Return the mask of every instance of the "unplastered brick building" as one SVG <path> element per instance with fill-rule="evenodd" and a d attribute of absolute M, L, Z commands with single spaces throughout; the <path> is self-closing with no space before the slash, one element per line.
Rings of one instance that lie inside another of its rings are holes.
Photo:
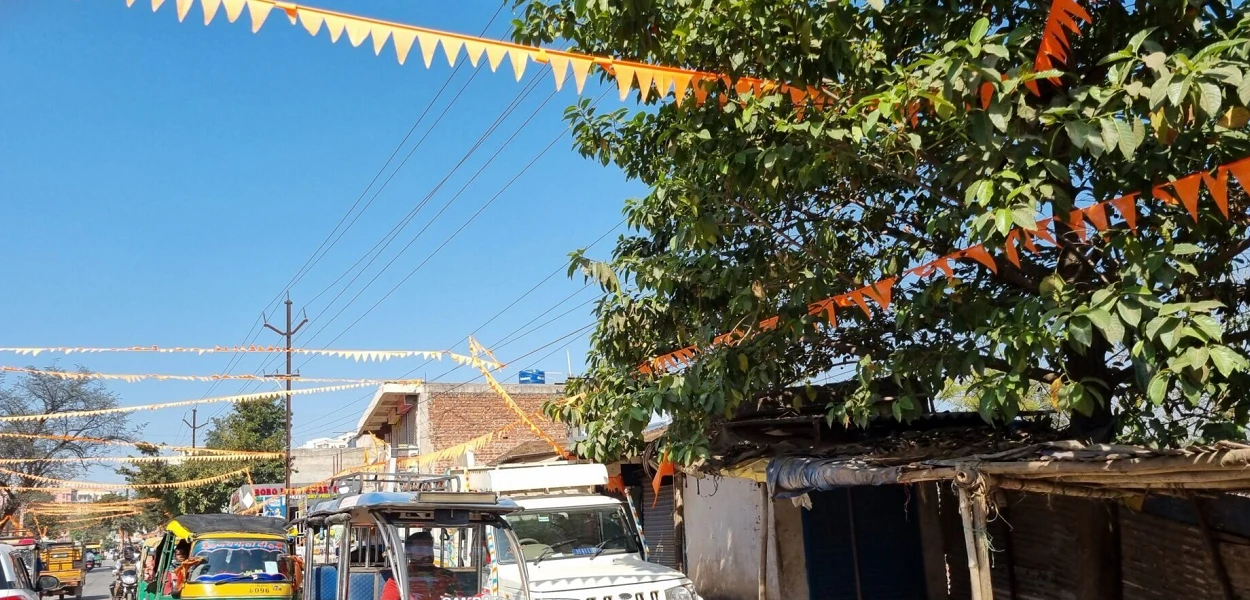
<path fill-rule="evenodd" d="M 553 459 L 556 453 L 525 425 L 514 425 L 520 418 L 495 391 L 485 384 L 387 384 L 380 387 L 358 423 L 357 431 L 361 435 L 371 434 L 383 440 L 390 449 L 390 456 L 399 459 L 430 454 L 458 446 L 491 432 L 497 432 L 490 442 L 422 467 L 421 471 L 438 472 L 449 466 L 494 465 L 501 461 L 536 460 Z M 567 449 L 569 437 L 568 426 L 551 422 L 537 414 L 545 402 L 562 397 L 563 385 L 527 384 L 504 384 L 504 388 L 520 408 L 546 433 Z"/>

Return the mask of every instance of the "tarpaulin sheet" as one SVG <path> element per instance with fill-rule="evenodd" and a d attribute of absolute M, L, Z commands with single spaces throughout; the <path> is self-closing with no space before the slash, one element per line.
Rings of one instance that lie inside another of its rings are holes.
<path fill-rule="evenodd" d="M 842 458 L 783 457 L 772 459 L 767 468 L 767 482 L 774 496 L 781 498 L 795 497 L 813 491 L 821 491 L 844 487 L 897 484 L 900 471 L 895 467 L 873 467 L 861 461 Z"/>

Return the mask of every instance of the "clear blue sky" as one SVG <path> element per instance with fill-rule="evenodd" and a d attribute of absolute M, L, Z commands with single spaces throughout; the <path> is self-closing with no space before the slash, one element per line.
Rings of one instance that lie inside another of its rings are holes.
<path fill-rule="evenodd" d="M 232 25 L 221 14 L 205 28 L 198 5 L 181 25 L 170 0 L 154 15 L 147 0 L 127 9 L 123 1 L 0 0 L 0 254 L 5 260 L 0 346 L 230 345 L 253 339 L 263 309 L 279 325 L 278 304 L 270 304 L 364 190 L 452 72 L 441 53 L 427 71 L 415 46 L 406 66 L 398 66 L 389 42 L 380 58 L 369 47 L 311 37 L 276 10 L 258 35 L 251 34 L 246 14 Z M 562 111 L 577 98 L 571 82 L 540 108 L 554 89 L 550 71 L 532 64 L 525 80 L 539 74 L 540 83 L 337 301 L 330 303 L 357 271 L 348 270 L 429 194 L 526 86 L 485 66 L 392 181 L 323 259 L 292 288 L 292 300 L 313 319 L 296 345 L 340 348 L 447 349 L 562 265 L 568 252 L 592 242 L 619 224 L 624 199 L 644 193 L 640 184 L 574 154 Z M 490 346 L 553 307 L 498 353 L 507 362 L 591 322 L 589 302 L 597 291 L 559 273 L 478 333 L 479 340 Z M 251 354 L 232 366 L 230 356 L 125 355 L 0 357 L 0 365 L 82 365 L 97 371 L 196 374 L 257 372 L 271 357 Z M 501 5 L 492 0 L 447 2 L 317 0 L 316 6 L 459 32 L 479 34 Z M 369 390 L 295 398 L 295 442 L 353 429 Z M 127 405 L 251 391 L 258 386 L 154 383 L 110 384 Z M 365 365 L 319 358 L 301 365 L 309 377 L 398 377 L 421 363 L 412 361 Z M 143 440 L 188 444 L 183 410 L 137 413 Z M 426 264 L 355 325 L 347 327 L 397 285 L 559 135 L 560 141 Z M 384 175 L 385 179 L 473 72 L 465 64 Z M 476 374 L 435 362 L 411 375 L 458 383 Z M 398 254 L 491 156 L 495 160 L 405 252 Z M 509 1 L 486 35 L 503 38 L 511 18 Z M 585 333 L 569 339 L 574 369 L 579 369 L 586 349 Z M 563 349 L 535 365 L 550 371 L 567 371 Z M 522 368 L 563 345 L 562 341 L 515 365 Z M 591 251 L 608 257 L 615 232 Z M 509 145 L 503 144 L 537 108 L 537 115 Z M 255 342 L 277 344 L 280 338 L 264 330 Z M 600 106 L 619 107 L 614 88 Z M 201 420 L 222 410 L 218 404 L 200 411 Z M 596 98 L 603 89 L 592 81 L 585 95 Z M 93 478 L 117 479 L 97 469 Z"/>

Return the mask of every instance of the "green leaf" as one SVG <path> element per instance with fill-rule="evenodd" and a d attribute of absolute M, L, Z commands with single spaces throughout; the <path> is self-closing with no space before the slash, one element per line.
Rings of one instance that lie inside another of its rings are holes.
<path fill-rule="evenodd" d="M 1154 52 L 1142 58 L 1143 64 L 1152 70 L 1157 71 L 1161 71 L 1167 60 L 1167 55 L 1162 52 Z"/>
<path fill-rule="evenodd" d="M 1011 230 L 1013 222 L 1013 213 L 1008 209 L 998 209 L 994 211 L 995 227 L 999 234 L 1006 236 Z"/>
<path fill-rule="evenodd" d="M 968 40 L 975 43 L 982 40 L 988 31 L 990 24 L 989 20 L 985 16 L 976 21 L 972 28 L 971 34 Z"/>
<path fill-rule="evenodd" d="M 1147 391 L 1147 397 L 1151 403 L 1157 406 L 1161 404 L 1166 398 L 1168 391 L 1170 380 L 1169 373 L 1165 370 L 1161 370 L 1152 377 L 1149 383 Z"/>
<path fill-rule="evenodd" d="M 1188 79 L 1181 81 L 1175 81 L 1169 84 L 1167 88 L 1167 97 L 1173 106 L 1180 107 L 1187 88 Z"/>
<path fill-rule="evenodd" d="M 1209 352 L 1206 346 L 1201 347 L 1191 347 L 1186 350 L 1185 356 L 1190 365 L 1196 370 L 1201 370 L 1206 364 L 1209 357 Z"/>
<path fill-rule="evenodd" d="M 1117 129 L 1117 120 L 1110 118 L 1102 118 L 1099 122 L 1104 145 L 1108 148 L 1116 148 L 1119 142 L 1119 133 Z"/>
<path fill-rule="evenodd" d="M 1189 243 L 1179 243 L 1172 246 L 1171 253 L 1175 255 L 1188 255 L 1200 253 L 1203 250 L 1199 246 Z"/>
<path fill-rule="evenodd" d="M 1210 346 L 1210 357 L 1218 370 L 1224 377 L 1228 377 L 1236 372 L 1246 370 L 1248 363 L 1247 359 L 1233 349 L 1226 346 Z"/>
<path fill-rule="evenodd" d="M 1073 144 L 1078 148 L 1085 148 L 1093 135 L 1093 128 L 1087 123 L 1080 120 L 1073 120 L 1065 123 L 1065 130 Z"/>
<path fill-rule="evenodd" d="M 1092 343 L 1093 338 L 1092 335 L 1091 321 L 1088 317 L 1078 316 L 1069 320 L 1067 329 L 1070 339 L 1080 347 L 1089 347 Z"/>
<path fill-rule="evenodd" d="M 1037 224 L 1034 210 L 1027 205 L 1021 204 L 1017 204 L 1012 207 L 1011 213 L 1013 222 L 1018 226 L 1027 230 L 1033 230 L 1037 228 Z"/>
<path fill-rule="evenodd" d="M 1132 126 L 1128 123 L 1117 118 L 1113 122 L 1118 135 L 1119 149 L 1124 157 L 1131 160 L 1135 151 L 1142 140 L 1137 134 Z M 1142 134 L 1144 137 L 1144 128 L 1141 129 Z M 1113 145 L 1108 145 L 1108 149 L 1114 147 Z"/>
<path fill-rule="evenodd" d="M 1149 104 L 1151 109 L 1159 107 L 1166 98 L 1172 77 L 1172 73 L 1168 73 L 1157 79 L 1150 89 L 1149 98 Z"/>
<path fill-rule="evenodd" d="M 884 0 L 867 0 L 868 4 L 875 10 L 879 12 L 883 10 L 884 6 Z"/>
<path fill-rule="evenodd" d="M 1121 322 L 1114 316 L 1106 310 L 1100 308 L 1089 311 L 1088 317 L 1103 334 L 1104 338 L 1113 343 L 1120 343 L 1123 339 L 1125 331 Z"/>
<path fill-rule="evenodd" d="M 1132 36 L 1128 44 L 1128 49 L 1134 53 L 1138 52 L 1143 41 L 1152 33 L 1156 30 L 1156 27 L 1150 27 L 1139 31 Z"/>
<path fill-rule="evenodd" d="M 1140 324 L 1142 311 L 1140 305 L 1135 301 L 1130 299 L 1118 302 L 1116 306 L 1117 311 L 1123 321 L 1130 326 L 1136 327 Z"/>
<path fill-rule="evenodd" d="M 1218 116 L 1222 102 L 1222 95 L 1218 86 L 1212 83 L 1204 82 L 1199 84 L 1200 96 L 1200 101 L 1199 105 L 1203 112 L 1209 117 L 1214 117 Z"/>
<path fill-rule="evenodd" d="M 1008 128 L 1008 121 L 1010 105 L 1006 102 L 1001 101 L 996 98 L 989 108 L 988 116 L 992 124 L 1001 132 L 1006 132 Z"/>
<path fill-rule="evenodd" d="M 1216 341 L 1220 341 L 1222 337 L 1223 329 L 1216 319 L 1206 314 L 1198 314 L 1191 318 L 1194 324 L 1211 339 Z"/>
<path fill-rule="evenodd" d="M 1250 76 L 1244 76 L 1241 82 L 1237 87 L 1238 97 L 1243 105 L 1250 106 Z"/>

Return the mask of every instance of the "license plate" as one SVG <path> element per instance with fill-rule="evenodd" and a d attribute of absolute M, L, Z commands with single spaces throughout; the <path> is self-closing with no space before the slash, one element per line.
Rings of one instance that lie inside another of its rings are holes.
<path fill-rule="evenodd" d="M 250 586 L 248 590 L 248 594 L 273 594 L 273 588 L 266 586 Z"/>

